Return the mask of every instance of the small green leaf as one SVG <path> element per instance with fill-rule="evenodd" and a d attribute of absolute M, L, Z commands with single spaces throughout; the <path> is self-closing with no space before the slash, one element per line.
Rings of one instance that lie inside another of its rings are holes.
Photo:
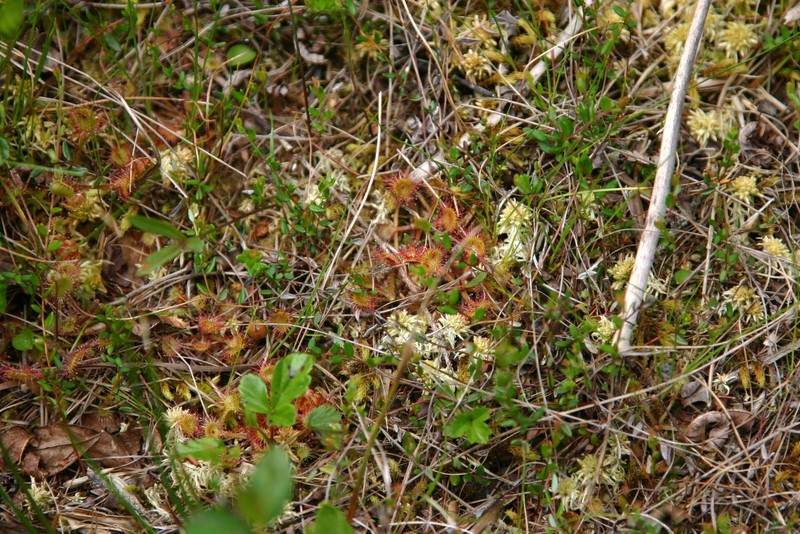
<path fill-rule="evenodd" d="M 25 328 L 13 337 L 12 344 L 15 349 L 19 351 L 27 351 L 31 350 L 34 346 L 34 334 L 33 330 L 29 328 Z"/>
<path fill-rule="evenodd" d="M 544 141 L 548 141 L 549 137 L 548 133 L 542 130 L 538 129 L 532 129 L 527 131 L 527 136 L 540 142 Z"/>
<path fill-rule="evenodd" d="M 315 408 L 309 413 L 306 419 L 306 423 L 309 428 L 319 433 L 334 432 L 341 430 L 341 421 L 342 417 L 340 412 L 332 406 L 327 405 L 323 405 Z"/>
<path fill-rule="evenodd" d="M 613 100 L 606 96 L 602 96 L 599 101 L 599 106 L 601 110 L 606 111 L 610 111 L 614 109 L 615 104 Z"/>
<path fill-rule="evenodd" d="M 0 137 L 0 163 L 7 161 L 10 157 L 10 146 L 8 142 L 4 137 Z"/>
<path fill-rule="evenodd" d="M 292 353 L 278 362 L 274 370 L 271 384 L 272 390 L 271 405 L 275 408 L 282 404 L 290 403 L 305 393 L 311 382 L 310 372 L 314 364 L 314 357 L 305 353 Z"/>
<path fill-rule="evenodd" d="M 266 414 L 270 413 L 270 406 L 268 400 L 268 392 L 267 387 L 263 380 L 258 376 L 254 374 L 247 374 L 242 379 L 238 388 L 243 400 L 245 408 L 257 413 Z"/>
<path fill-rule="evenodd" d="M 563 151 L 563 144 L 559 142 L 559 143 L 540 142 L 540 148 L 544 153 L 552 155 L 560 153 Z"/>
<path fill-rule="evenodd" d="M 228 64 L 235 67 L 247 65 L 255 59 L 257 55 L 256 51 L 244 44 L 235 44 L 228 49 L 227 56 Z"/>
<path fill-rule="evenodd" d="M 5 0 L 0 6 L 0 37 L 11 40 L 16 38 L 23 24 L 25 0 Z"/>
<path fill-rule="evenodd" d="M 514 185 L 518 188 L 521 193 L 526 194 L 530 194 L 531 191 L 530 176 L 526 174 L 515 174 L 513 179 Z"/>
<path fill-rule="evenodd" d="M 489 409 L 485 407 L 477 407 L 468 412 L 458 415 L 448 427 L 449 434 L 453 437 L 464 437 L 472 444 L 482 443 L 487 443 L 491 434 L 491 430 L 485 421 L 489 419 L 490 415 Z"/>
<path fill-rule="evenodd" d="M 677 270 L 674 275 L 674 279 L 677 284 L 682 284 L 692 276 L 692 271 L 688 270 Z"/>
<path fill-rule="evenodd" d="M 628 12 L 621 6 L 615 5 L 611 7 L 613 10 L 620 18 L 625 19 L 628 17 Z"/>
<path fill-rule="evenodd" d="M 105 32 L 103 35 L 103 39 L 112 51 L 116 52 L 120 52 L 123 48 L 112 32 Z"/>
<path fill-rule="evenodd" d="M 453 289 L 452 291 L 448 293 L 448 303 L 451 305 L 455 305 L 459 302 L 460 298 L 460 294 L 458 290 L 457 289 Z"/>
<path fill-rule="evenodd" d="M 164 265 L 172 261 L 184 251 L 180 243 L 173 243 L 149 255 L 144 261 L 141 268 L 136 274 L 140 276 L 146 276 L 154 272 Z"/>
<path fill-rule="evenodd" d="M 574 130 L 574 123 L 572 119 L 568 117 L 559 117 L 556 122 L 561 133 L 563 138 L 568 138 L 573 134 Z"/>
<path fill-rule="evenodd" d="M 179 443 L 175 446 L 178 457 L 182 459 L 190 456 L 198 460 L 202 460 L 212 463 L 218 463 L 222 455 L 226 453 L 227 448 L 223 441 L 217 438 L 211 437 L 205 437 L 203 438 L 190 440 L 185 443 Z"/>
<path fill-rule="evenodd" d="M 185 245 L 185 249 L 190 250 L 196 253 L 202 253 L 204 246 L 204 242 L 201 238 L 197 237 L 191 237 L 186 240 Z"/>
<path fill-rule="evenodd" d="M 150 233 L 181 240 L 185 239 L 184 234 L 174 226 L 168 222 L 158 219 L 150 218 L 138 215 L 129 215 L 127 218 L 131 225 L 140 230 Z"/>
<path fill-rule="evenodd" d="M 339 12 L 342 7 L 339 0 L 306 0 L 305 3 L 308 10 L 311 14 L 324 13 L 332 13 Z"/>
<path fill-rule="evenodd" d="M 424 232 L 432 232 L 433 228 L 430 222 L 426 219 L 421 218 L 417 218 L 414 222 L 414 226 L 418 229 Z"/>
<path fill-rule="evenodd" d="M 484 272 L 480 272 L 470 281 L 466 284 L 466 288 L 472 288 L 477 286 L 483 282 L 486 278 L 488 273 Z"/>
<path fill-rule="evenodd" d="M 252 534 L 252 529 L 242 520 L 229 511 L 219 506 L 212 509 L 204 511 L 191 517 L 185 526 L 185 530 L 186 534 Z"/>
<path fill-rule="evenodd" d="M 333 506 L 329 503 L 325 502 L 319 508 L 315 521 L 305 530 L 309 534 L 353 534 L 354 530 L 347 520 L 347 516 L 341 511 Z"/>
<path fill-rule="evenodd" d="M 249 523 L 258 527 L 264 527 L 282 514 L 285 506 L 292 494 L 292 477 L 291 466 L 286 451 L 275 445 L 258 464 L 247 485 L 240 495 L 238 505 L 239 510 Z"/>
<path fill-rule="evenodd" d="M 284 427 L 292 427 L 296 422 L 296 407 L 290 403 L 281 403 L 283 404 L 278 404 L 271 409 L 268 416 L 269 424 L 273 426 Z"/>

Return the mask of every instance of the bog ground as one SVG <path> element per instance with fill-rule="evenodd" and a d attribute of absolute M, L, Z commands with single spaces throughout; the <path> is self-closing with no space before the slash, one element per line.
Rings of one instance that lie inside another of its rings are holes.
<path fill-rule="evenodd" d="M 727 0 L 711 5 L 684 105 L 667 212 L 629 351 L 615 346 L 626 289 L 650 204 L 667 105 L 696 4 L 680 0 L 487 2 L 311 0 L 281 2 L 98 2 L 5 0 L 0 8 L 0 530 L 7 532 L 577 532 L 794 532 L 800 522 L 800 467 L 797 288 L 800 273 L 798 184 L 800 9 L 787 1 Z"/>

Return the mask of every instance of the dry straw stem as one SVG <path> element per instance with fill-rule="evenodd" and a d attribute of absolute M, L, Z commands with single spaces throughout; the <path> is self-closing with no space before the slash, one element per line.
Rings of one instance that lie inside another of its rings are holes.
<path fill-rule="evenodd" d="M 660 234 L 659 223 L 663 221 L 666 210 L 666 200 L 671 188 L 671 179 L 675 165 L 675 157 L 685 96 L 696 54 L 701 40 L 707 14 L 711 0 L 699 0 L 693 18 L 681 59 L 674 80 L 671 97 L 664 125 L 658 166 L 646 222 L 636 255 L 635 261 L 626 290 L 623 308 L 621 315 L 622 325 L 616 336 L 615 342 L 621 354 L 630 349 L 633 332 L 644 297 L 645 291 L 650 274 Z"/>
<path fill-rule="evenodd" d="M 352 219 L 341 238 L 340 244 L 336 250 L 334 255 L 330 262 L 328 269 L 319 288 L 320 292 L 324 290 L 331 275 L 335 271 L 337 262 L 343 248 L 351 232 L 360 219 L 360 215 L 368 199 L 372 189 L 378 169 L 381 144 L 381 135 L 379 130 L 377 136 L 375 154 L 372 171 L 358 207 L 353 215 Z M 382 92 L 378 92 L 378 108 L 377 123 L 380 128 L 382 124 Z"/>

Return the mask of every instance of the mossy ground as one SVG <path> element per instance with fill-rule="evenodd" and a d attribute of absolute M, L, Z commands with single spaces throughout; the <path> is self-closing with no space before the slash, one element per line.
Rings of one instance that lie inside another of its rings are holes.
<path fill-rule="evenodd" d="M 632 354 L 619 355 L 610 343 L 648 204 L 672 79 L 695 4 L 670 1 L 445 3 L 432 0 L 375 2 L 311 1 L 281 4 L 40 2 L 27 4 L 22 27 L 0 47 L 0 226 L 0 328 L 2 431 L 6 469 L 0 477 L 3 529 L 175 532 L 197 509 L 234 498 L 261 452 L 281 443 L 295 466 L 293 499 L 272 529 L 304 531 L 324 501 L 344 512 L 357 488 L 353 526 L 357 531 L 572 532 L 790 532 L 797 528 L 800 457 L 797 423 L 798 135 L 800 32 L 789 3 L 734 0 L 712 5 L 686 104 L 671 198 Z M 252 372 L 271 389 L 277 361 L 297 351 L 315 357 L 310 385 L 292 399 L 297 424 L 270 424 L 276 414 L 247 417 L 239 385 Z M 181 447 L 216 443 L 233 452 L 204 462 Z M 551 53 L 565 28 L 581 23 L 559 56 Z M 366 442 L 374 420 L 382 424 L 369 451 Z"/>

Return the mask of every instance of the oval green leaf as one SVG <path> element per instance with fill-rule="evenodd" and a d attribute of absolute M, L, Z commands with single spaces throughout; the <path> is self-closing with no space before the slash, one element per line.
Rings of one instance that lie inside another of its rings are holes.
<path fill-rule="evenodd" d="M 231 46 L 227 53 L 228 64 L 235 67 L 243 66 L 249 64 L 256 58 L 257 54 L 252 48 L 244 44 L 237 44 L 232 46 Z"/>
<path fill-rule="evenodd" d="M 227 448 L 223 441 L 214 437 L 206 437 L 192 440 L 185 443 L 179 443 L 175 446 L 178 457 L 182 459 L 191 456 L 198 460 L 202 460 L 212 463 L 218 463 L 221 457 L 227 450 Z"/>
<path fill-rule="evenodd" d="M 692 276 L 692 271 L 688 270 L 677 270 L 674 275 L 674 279 L 677 284 L 682 284 Z"/>
<path fill-rule="evenodd" d="M 341 511 L 329 503 L 324 502 L 317 513 L 316 520 L 309 527 L 307 532 L 310 534 L 353 534 L 354 530 L 348 521 L 346 515 Z"/>
<path fill-rule="evenodd" d="M 29 328 L 26 328 L 14 336 L 12 340 L 12 344 L 15 349 L 19 351 L 28 351 L 32 349 L 34 345 L 34 334 L 33 330 Z"/>
<path fill-rule="evenodd" d="M 127 218 L 131 225 L 138 229 L 148 233 L 160 235 L 176 239 L 184 239 L 185 237 L 183 233 L 174 226 L 166 221 L 137 215 L 129 215 Z"/>
<path fill-rule="evenodd" d="M 257 413 L 266 414 L 270 413 L 270 406 L 268 400 L 268 392 L 267 387 L 263 380 L 258 376 L 252 373 L 244 376 L 241 381 L 238 388 L 245 406 L 245 408 Z"/>
<path fill-rule="evenodd" d="M 148 256 L 143 263 L 141 268 L 136 274 L 140 276 L 146 276 L 154 272 L 164 265 L 172 261 L 183 252 L 181 244 L 173 243 Z"/>
<path fill-rule="evenodd" d="M 288 456 L 284 450 L 278 446 L 272 446 L 267 454 L 259 462 L 246 487 L 239 495 L 238 509 L 250 524 L 258 529 L 262 529 L 282 514 L 286 503 L 291 499 L 293 484 L 291 465 Z"/>
<path fill-rule="evenodd" d="M 248 524 L 228 510 L 219 505 L 216 507 L 192 516 L 185 526 L 185 530 L 186 534 L 218 534 L 221 532 L 228 534 L 251 534 L 252 530 Z"/>

